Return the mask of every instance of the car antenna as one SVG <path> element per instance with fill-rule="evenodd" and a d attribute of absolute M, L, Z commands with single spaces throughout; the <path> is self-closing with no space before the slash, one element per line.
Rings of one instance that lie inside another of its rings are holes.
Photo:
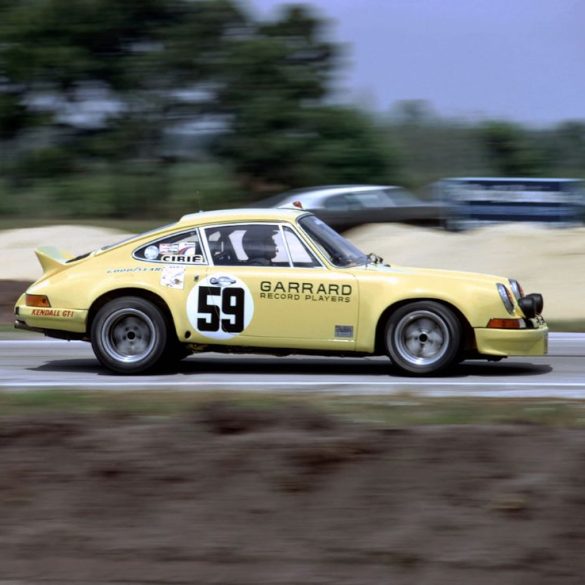
<path fill-rule="evenodd" d="M 196 190 L 194 194 L 195 195 L 195 199 L 196 205 L 195 204 L 196 209 L 198 209 L 197 213 L 200 213 L 204 211 L 201 208 L 201 204 L 199 194 L 200 196 L 200 191 L 198 190 Z"/>

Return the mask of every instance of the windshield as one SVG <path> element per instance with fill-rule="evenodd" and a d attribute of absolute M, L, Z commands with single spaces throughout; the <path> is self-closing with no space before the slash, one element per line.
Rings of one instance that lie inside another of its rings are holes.
<path fill-rule="evenodd" d="M 368 260 L 365 254 L 321 220 L 314 216 L 311 215 L 300 218 L 299 223 L 307 233 L 325 256 L 333 265 L 340 267 L 347 267 L 366 264 Z"/>

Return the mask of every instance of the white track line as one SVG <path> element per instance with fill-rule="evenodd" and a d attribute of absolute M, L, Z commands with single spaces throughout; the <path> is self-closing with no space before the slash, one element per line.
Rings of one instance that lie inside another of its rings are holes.
<path fill-rule="evenodd" d="M 0 388 L 17 387 L 37 387 L 54 388 L 77 387 L 81 385 L 85 387 L 135 387 L 146 388 L 150 387 L 183 388 L 206 387 L 257 387 L 333 387 L 342 386 L 363 387 L 367 386 L 378 387 L 384 387 L 390 390 L 399 390 L 405 387 L 417 387 L 421 386 L 446 388 L 459 387 L 463 388 L 471 386 L 489 388 L 497 387 L 506 388 L 564 388 L 585 389 L 585 382 L 480 382 L 472 380 L 464 382 L 442 381 L 437 381 L 421 379 L 420 381 L 398 381 L 394 382 L 370 381 L 251 381 L 230 382 L 222 381 L 185 381 L 181 382 L 171 381 L 133 381 L 121 382 L 113 381 L 91 382 L 85 381 L 71 382 L 45 381 L 33 382 L 8 382 L 0 383 Z"/>

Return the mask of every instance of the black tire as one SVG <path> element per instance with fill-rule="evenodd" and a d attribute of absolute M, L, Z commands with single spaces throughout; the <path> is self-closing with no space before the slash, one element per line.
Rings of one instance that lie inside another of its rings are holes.
<path fill-rule="evenodd" d="M 138 374 L 147 372 L 155 368 L 164 356 L 168 338 L 167 323 L 159 308 L 151 302 L 139 297 L 126 296 L 110 301 L 99 310 L 91 326 L 91 341 L 93 350 L 97 358 L 103 366 L 118 374 Z"/>
<path fill-rule="evenodd" d="M 173 340 L 168 342 L 160 362 L 160 365 L 165 368 L 173 368 L 177 366 L 179 362 L 194 353 L 187 345 L 180 342 L 176 339 Z"/>
<path fill-rule="evenodd" d="M 445 370 L 457 362 L 460 352 L 462 337 L 462 328 L 458 319 L 450 309 L 439 303 L 432 301 L 418 301 L 402 306 L 392 313 L 387 323 L 385 331 L 385 340 L 387 352 L 395 366 L 403 372 L 411 374 L 424 375 L 437 373 Z"/>

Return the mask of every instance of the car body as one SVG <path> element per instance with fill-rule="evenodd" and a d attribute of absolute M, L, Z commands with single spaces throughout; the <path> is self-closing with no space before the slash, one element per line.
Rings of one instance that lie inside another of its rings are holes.
<path fill-rule="evenodd" d="M 493 177 L 462 177 L 443 179 L 433 185 L 434 199 L 442 203 L 444 213 L 443 224 L 449 231 L 458 231 L 507 222 L 530 222 L 555 227 L 571 227 L 581 225 L 585 218 L 585 183 L 582 179 L 558 178 Z"/>
<path fill-rule="evenodd" d="M 424 202 L 402 187 L 390 185 L 330 185 L 297 189 L 276 195 L 256 203 L 253 207 L 290 207 L 296 202 L 302 205 L 302 208 L 312 212 L 332 227 L 342 231 L 361 224 L 394 222 L 421 225 L 439 225 L 442 215 L 442 205 L 437 202 Z"/>
<path fill-rule="evenodd" d="M 19 299 L 15 308 L 15 327 L 38 331 L 57 338 L 89 340 L 100 363 L 116 373 L 142 373 L 177 361 L 192 352 L 206 351 L 333 354 L 340 355 L 388 355 L 398 371 L 425 375 L 446 369 L 466 358 L 500 359 L 510 355 L 543 355 L 546 351 L 548 330 L 542 315 L 542 296 L 524 294 L 516 281 L 496 276 L 385 265 L 378 256 L 363 253 L 313 214 L 299 209 L 242 210 L 191 213 L 175 223 L 78 257 L 48 247 L 35 251 L 45 272 Z"/>

